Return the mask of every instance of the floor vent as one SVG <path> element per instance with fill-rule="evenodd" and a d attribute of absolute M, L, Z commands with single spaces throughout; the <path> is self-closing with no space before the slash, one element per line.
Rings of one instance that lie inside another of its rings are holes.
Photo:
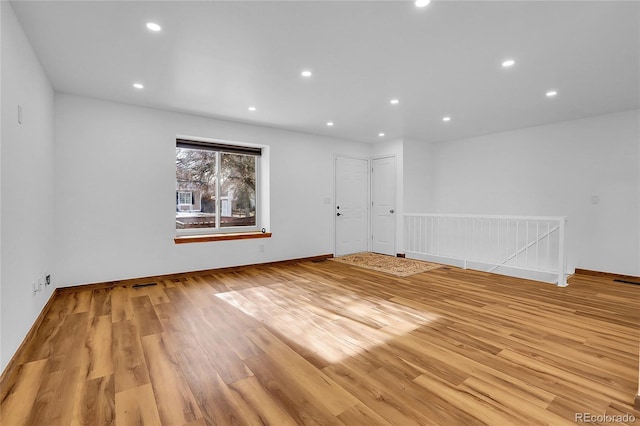
<path fill-rule="evenodd" d="M 640 285 L 640 282 L 629 281 L 620 279 L 615 279 L 612 281 L 617 282 L 631 284 Z"/>
<path fill-rule="evenodd" d="M 154 282 L 151 283 L 139 284 L 137 284 L 132 286 L 132 288 L 139 288 L 144 287 L 155 286 L 158 284 Z"/>

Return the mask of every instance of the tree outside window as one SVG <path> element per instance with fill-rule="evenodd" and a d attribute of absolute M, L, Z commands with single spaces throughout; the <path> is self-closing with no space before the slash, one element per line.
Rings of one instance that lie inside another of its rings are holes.
<path fill-rule="evenodd" d="M 213 229 L 240 227 L 257 227 L 256 214 L 257 201 L 256 192 L 256 170 L 258 156 L 256 155 L 224 151 L 207 147 L 186 147 L 178 145 L 176 151 L 176 229 L 208 228 Z M 186 199 L 185 193 L 191 193 L 191 204 L 183 203 Z"/>

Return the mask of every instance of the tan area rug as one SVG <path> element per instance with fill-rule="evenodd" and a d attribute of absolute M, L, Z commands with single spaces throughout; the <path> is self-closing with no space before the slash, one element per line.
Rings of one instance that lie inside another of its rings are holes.
<path fill-rule="evenodd" d="M 422 261 L 366 252 L 334 258 L 332 260 L 368 269 L 379 271 L 401 277 L 405 277 L 435 269 L 442 267 L 444 265 Z"/>

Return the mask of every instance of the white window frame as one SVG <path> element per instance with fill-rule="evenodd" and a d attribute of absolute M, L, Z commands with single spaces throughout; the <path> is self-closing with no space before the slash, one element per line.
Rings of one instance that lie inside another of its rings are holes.
<path fill-rule="evenodd" d="M 261 196 L 261 174 L 263 157 L 260 155 L 255 155 L 256 164 L 255 168 L 256 174 L 255 190 L 256 192 L 255 226 L 250 226 L 220 227 L 221 223 L 221 203 L 216 206 L 216 228 L 207 228 L 176 229 L 176 236 L 204 235 L 208 235 L 257 232 L 262 229 L 260 220 L 261 216 L 262 201 Z M 227 145 L 231 147 L 265 148 L 263 145 L 252 144 L 239 142 L 226 141 L 215 139 L 178 135 L 176 139 L 181 139 L 190 140 L 196 142 L 206 142 L 221 145 Z M 213 151 L 216 152 L 216 162 L 218 169 L 218 173 L 220 172 L 221 158 L 221 154 L 225 150 Z M 218 200 L 215 202 L 219 203 L 220 195 L 220 179 L 216 179 L 216 192 Z M 174 219 L 174 227 L 175 225 L 175 217 Z"/>

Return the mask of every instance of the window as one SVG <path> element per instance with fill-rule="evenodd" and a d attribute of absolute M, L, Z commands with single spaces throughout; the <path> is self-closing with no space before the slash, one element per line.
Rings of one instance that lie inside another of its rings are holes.
<path fill-rule="evenodd" d="M 258 209 L 257 184 L 258 169 L 261 149 L 257 148 L 206 142 L 178 139 L 176 145 L 176 228 L 179 234 L 251 231 L 258 230 L 257 214 Z"/>
<path fill-rule="evenodd" d="M 186 192 L 178 191 L 177 193 L 178 201 L 177 199 L 178 206 L 184 206 L 189 205 L 189 206 L 193 204 L 192 200 L 193 198 L 193 193 L 191 192 Z"/>

